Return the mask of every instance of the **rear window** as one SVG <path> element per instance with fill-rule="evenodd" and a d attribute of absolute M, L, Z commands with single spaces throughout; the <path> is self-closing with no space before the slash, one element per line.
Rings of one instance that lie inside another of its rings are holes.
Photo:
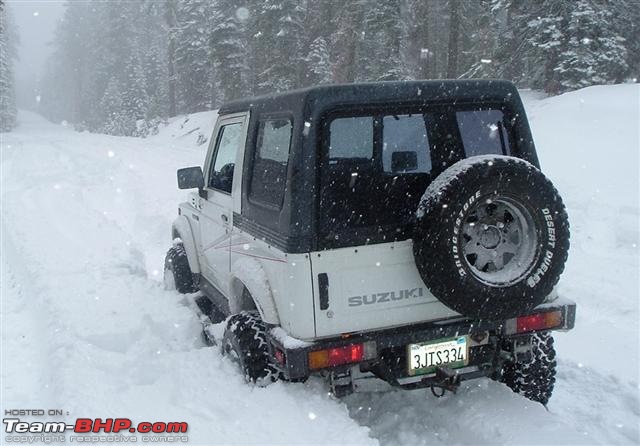
<path fill-rule="evenodd" d="M 321 192 L 319 217 L 321 248 L 333 248 L 409 238 L 411 234 L 411 223 L 420 198 L 432 180 L 449 166 L 466 157 L 485 154 L 511 155 L 513 138 L 509 110 L 501 105 L 480 107 L 467 104 L 451 105 L 432 105 L 425 109 L 398 108 L 392 113 L 387 110 L 349 115 L 342 111 L 340 115 L 329 116 L 324 124 L 323 149 L 320 166 Z"/>
<path fill-rule="evenodd" d="M 259 122 L 258 136 L 254 158 L 249 195 L 249 199 L 272 206 L 281 207 L 285 191 L 286 177 L 292 134 L 292 121 L 288 119 L 269 119 Z"/>
<path fill-rule="evenodd" d="M 384 116 L 382 124 L 383 137 L 382 152 L 382 164 L 384 173 L 428 173 L 431 169 L 431 160 L 429 154 L 429 147 L 425 117 L 422 113 L 412 115 L 402 115 Z"/>

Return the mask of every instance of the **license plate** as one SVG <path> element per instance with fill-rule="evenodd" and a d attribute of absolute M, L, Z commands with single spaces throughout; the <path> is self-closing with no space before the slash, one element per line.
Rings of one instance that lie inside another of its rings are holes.
<path fill-rule="evenodd" d="M 462 367 L 466 365 L 468 360 L 467 339 L 466 335 L 461 337 L 450 338 L 415 344 L 409 344 L 408 349 L 408 372 L 411 376 L 434 372 L 438 366 L 446 366 L 452 368 Z"/>

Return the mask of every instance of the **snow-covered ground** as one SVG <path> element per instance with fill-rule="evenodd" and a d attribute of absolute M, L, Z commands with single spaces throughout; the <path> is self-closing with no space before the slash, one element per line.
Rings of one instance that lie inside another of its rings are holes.
<path fill-rule="evenodd" d="M 175 119 L 157 135 L 146 139 L 120 138 L 72 131 L 27 112 L 20 113 L 20 125 L 14 132 L 1 135 L 1 222 L 2 410 L 29 408 L 69 410 L 68 422 L 78 417 L 128 417 L 135 421 L 188 421 L 190 444 L 315 444 L 324 443 L 357 444 L 636 444 L 640 442 L 639 331 L 639 214 L 640 88 L 636 85 L 592 87 L 546 100 L 528 93 L 525 98 L 542 165 L 565 199 L 572 224 L 572 252 L 558 291 L 579 303 L 576 330 L 556 336 L 559 358 L 558 382 L 548 410 L 486 379 L 465 384 L 458 394 L 435 400 L 428 391 L 352 395 L 341 402 L 331 399 L 318 379 L 304 384 L 278 383 L 265 389 L 248 386 L 217 350 L 201 344 L 199 323 L 180 295 L 163 290 L 161 279 L 164 252 L 170 243 L 170 225 L 183 192 L 176 189 L 175 169 L 202 163 L 207 145 L 197 145 L 199 132 L 208 137 L 216 115 L 210 112 Z"/>

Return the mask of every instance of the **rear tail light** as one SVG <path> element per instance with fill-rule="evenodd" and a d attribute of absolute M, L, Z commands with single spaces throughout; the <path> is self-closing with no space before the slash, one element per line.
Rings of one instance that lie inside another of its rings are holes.
<path fill-rule="evenodd" d="M 376 357 L 376 351 L 375 342 L 368 342 L 364 343 L 352 344 L 349 345 L 314 351 L 308 353 L 308 363 L 310 369 L 319 369 L 361 362 L 368 359 L 372 359 Z"/>
<path fill-rule="evenodd" d="M 523 316 L 506 321 L 505 327 L 507 334 L 516 334 L 542 330 L 557 328 L 562 326 L 564 321 L 562 311 L 557 309 L 556 311 L 546 312 Z"/>
<path fill-rule="evenodd" d="M 283 351 L 276 349 L 274 355 L 277 362 L 281 365 L 285 365 L 286 361 L 286 357 Z"/>

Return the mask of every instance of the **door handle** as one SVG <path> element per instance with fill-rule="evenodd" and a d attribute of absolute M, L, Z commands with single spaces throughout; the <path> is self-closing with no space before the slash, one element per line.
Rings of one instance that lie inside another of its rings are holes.
<path fill-rule="evenodd" d="M 223 223 L 228 224 L 229 219 L 227 215 L 222 213 L 221 218 L 223 222 Z"/>

